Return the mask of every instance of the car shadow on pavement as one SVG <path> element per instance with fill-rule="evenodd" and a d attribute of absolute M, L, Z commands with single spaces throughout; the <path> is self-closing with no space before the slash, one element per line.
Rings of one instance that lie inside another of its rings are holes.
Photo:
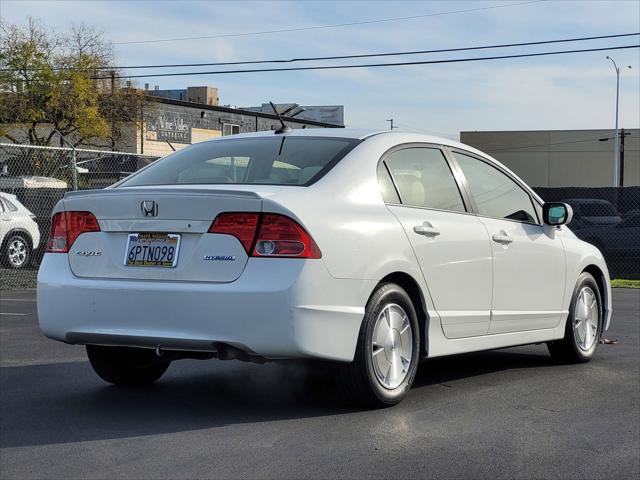
<path fill-rule="evenodd" d="M 420 367 L 413 385 L 413 389 L 437 384 L 442 385 L 447 385 L 457 380 L 509 370 L 557 366 L 545 348 L 538 346 L 534 347 L 528 346 L 526 352 L 510 349 L 487 351 L 434 358 L 424 362 Z M 539 350 L 532 354 L 532 348 Z"/>
<path fill-rule="evenodd" d="M 186 360 L 174 363 L 165 377 L 153 386 L 141 388 L 120 388 L 107 385 L 95 376 L 87 362 L 74 362 L 0 368 L 0 448 L 111 439 L 213 428 L 228 425 L 347 414 L 384 415 L 392 410 L 366 412 L 349 406 L 340 396 L 331 377 L 317 375 L 300 365 L 254 365 L 237 362 L 199 361 Z M 435 396 L 456 395 L 427 387 L 461 380 L 456 386 L 462 388 L 474 388 L 466 379 L 512 369 L 538 368 L 553 365 L 548 355 L 504 350 L 464 355 L 431 360 L 421 366 L 409 399 L 427 402 Z M 511 381 L 510 377 L 498 375 L 497 384 Z M 391 411 L 405 408 L 406 401 Z"/>

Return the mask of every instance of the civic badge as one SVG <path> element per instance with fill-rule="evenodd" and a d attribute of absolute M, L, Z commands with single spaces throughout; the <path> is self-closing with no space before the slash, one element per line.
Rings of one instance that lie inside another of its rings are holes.
<path fill-rule="evenodd" d="M 76 254 L 80 256 L 88 257 L 101 256 L 103 252 L 99 251 L 76 251 Z"/>

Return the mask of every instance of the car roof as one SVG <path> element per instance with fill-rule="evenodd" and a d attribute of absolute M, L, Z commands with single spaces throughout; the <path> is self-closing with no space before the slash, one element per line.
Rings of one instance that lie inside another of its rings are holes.
<path fill-rule="evenodd" d="M 461 148 L 487 156 L 488 155 L 470 146 L 448 138 L 441 137 L 425 134 L 404 132 L 400 131 L 382 131 L 373 129 L 349 128 L 324 128 L 292 129 L 291 131 L 277 134 L 272 130 L 239 134 L 216 138 L 208 141 L 222 141 L 234 139 L 251 138 L 271 137 L 275 135 L 286 137 L 321 137 L 344 138 L 359 140 L 365 140 L 369 138 L 378 136 L 393 137 L 397 139 L 399 143 L 417 142 L 444 145 Z"/>

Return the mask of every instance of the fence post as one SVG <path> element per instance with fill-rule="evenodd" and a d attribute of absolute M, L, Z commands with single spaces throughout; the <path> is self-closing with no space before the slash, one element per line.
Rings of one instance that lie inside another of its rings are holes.
<path fill-rule="evenodd" d="M 76 150 L 74 146 L 72 144 L 72 160 L 71 164 L 72 168 L 72 187 L 74 191 L 77 191 L 78 187 L 77 182 L 77 165 Z"/>
<path fill-rule="evenodd" d="M 75 192 L 77 189 L 77 170 L 76 153 L 76 149 L 73 143 L 67 140 L 65 136 L 58 130 L 55 130 L 61 138 L 62 142 L 69 146 L 72 150 L 72 160 L 70 164 L 72 170 L 71 172 L 72 188 Z"/>

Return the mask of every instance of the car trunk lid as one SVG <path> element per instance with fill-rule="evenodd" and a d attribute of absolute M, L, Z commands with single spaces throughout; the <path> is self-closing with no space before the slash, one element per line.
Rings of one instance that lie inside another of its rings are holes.
<path fill-rule="evenodd" d="M 261 211 L 262 197 L 256 192 L 242 190 L 183 188 L 118 188 L 68 194 L 64 200 L 64 209 L 68 211 L 88 211 L 96 215 L 101 231 L 85 233 L 79 236 L 69 250 L 69 260 L 71 269 L 76 276 L 87 278 L 230 282 L 236 280 L 242 273 L 248 259 L 247 253 L 240 242 L 233 236 L 207 233 L 213 221 L 220 212 Z M 169 234 L 177 250 L 175 266 L 164 266 L 152 265 L 153 255 L 146 266 L 127 264 L 127 258 L 131 253 L 129 246 L 133 245 L 135 234 L 141 234 L 140 238 L 149 237 L 153 234 Z"/>

